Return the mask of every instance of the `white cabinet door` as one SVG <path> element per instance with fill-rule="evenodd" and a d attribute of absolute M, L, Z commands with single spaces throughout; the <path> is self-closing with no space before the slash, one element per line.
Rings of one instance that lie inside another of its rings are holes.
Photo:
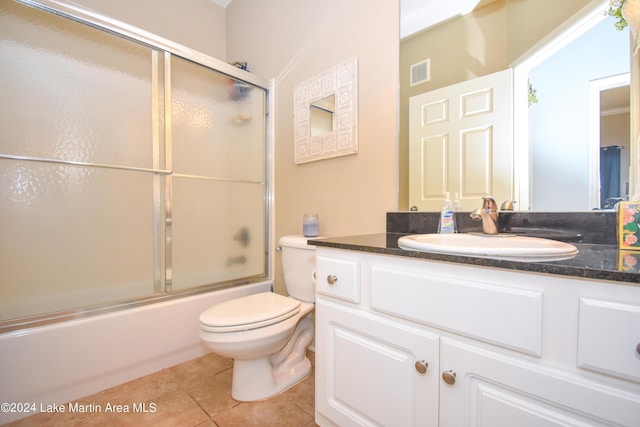
<path fill-rule="evenodd" d="M 440 426 L 531 427 L 560 426 L 609 426 L 614 425 L 637 426 L 640 421 L 640 396 L 583 379 L 573 374 L 489 351 L 448 338 L 441 338 L 441 357 L 440 366 L 442 373 L 452 371 L 447 375 L 451 382 L 453 371 L 455 375 L 454 384 L 446 384 L 442 375 L 440 391 Z"/>
<path fill-rule="evenodd" d="M 626 304 L 600 299 L 580 298 L 578 349 L 578 366 L 587 369 L 635 382 L 640 384 L 640 304 Z M 638 417 L 640 424 L 640 413 Z"/>
<path fill-rule="evenodd" d="M 316 305 L 316 354 L 323 356 L 316 358 L 316 411 L 325 418 L 342 427 L 351 426 L 438 426 L 438 335 L 397 323 L 364 311 L 359 311 L 318 298 Z M 428 366 L 424 374 L 418 371 L 423 360 Z M 322 418 L 317 416 L 316 421 L 323 425 Z"/>
<path fill-rule="evenodd" d="M 423 210 L 439 210 L 443 203 L 443 191 L 458 193 L 463 207 L 469 211 L 478 206 L 480 197 L 488 194 L 494 196 L 498 202 L 513 198 L 513 145 L 511 105 L 512 101 L 512 70 L 506 70 L 415 96 L 410 99 L 409 174 L 409 204 Z"/>

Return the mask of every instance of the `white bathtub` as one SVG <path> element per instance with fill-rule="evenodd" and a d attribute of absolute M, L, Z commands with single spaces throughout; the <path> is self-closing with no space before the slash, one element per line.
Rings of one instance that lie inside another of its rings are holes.
<path fill-rule="evenodd" d="M 208 351 L 200 342 L 198 317 L 201 312 L 215 304 L 232 298 L 271 290 L 272 282 L 261 283 L 221 290 L 72 321 L 0 335 L 0 403 L 35 404 L 36 409 L 51 404 L 62 404 L 203 355 Z M 32 414 L 0 411 L 0 425 Z"/>

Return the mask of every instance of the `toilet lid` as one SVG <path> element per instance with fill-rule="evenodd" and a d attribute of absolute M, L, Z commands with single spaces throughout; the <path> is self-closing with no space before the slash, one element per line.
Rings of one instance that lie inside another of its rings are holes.
<path fill-rule="evenodd" d="M 295 315 L 300 311 L 301 303 L 294 299 L 270 292 L 251 295 L 235 299 L 218 304 L 203 312 L 200 316 L 200 323 L 207 330 L 213 332 L 233 332 L 267 326 L 283 320 Z"/>

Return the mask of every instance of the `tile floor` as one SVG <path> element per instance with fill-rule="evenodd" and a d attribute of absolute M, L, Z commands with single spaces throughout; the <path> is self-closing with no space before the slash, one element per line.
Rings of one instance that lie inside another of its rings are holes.
<path fill-rule="evenodd" d="M 273 398 L 258 402 L 237 402 L 231 396 L 232 360 L 210 353 L 201 357 L 100 392 L 71 403 L 74 408 L 86 408 L 89 412 L 84 412 L 46 413 L 37 414 L 9 424 L 11 426 L 113 426 L 208 426 L 226 427 L 231 426 L 314 426 L 314 352 L 309 352 L 312 368 L 311 375 L 302 382 Z M 118 405 L 132 410 L 134 404 L 144 403 L 147 410 L 152 411 L 155 405 L 155 412 L 135 412 L 127 413 L 105 412 L 109 403 L 114 411 Z M 99 405 L 103 411 L 96 411 Z"/>

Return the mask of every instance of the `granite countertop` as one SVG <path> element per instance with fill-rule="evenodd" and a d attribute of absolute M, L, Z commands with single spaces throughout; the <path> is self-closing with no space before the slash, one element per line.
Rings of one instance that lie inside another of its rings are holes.
<path fill-rule="evenodd" d="M 499 260 L 486 258 L 440 254 L 428 252 L 410 251 L 400 249 L 397 244 L 398 239 L 408 233 L 381 233 L 375 234 L 318 239 L 310 238 L 308 243 L 319 246 L 421 259 L 488 267 L 539 273 L 621 282 L 627 284 L 640 285 L 640 251 L 621 251 L 614 245 L 604 244 L 572 243 L 578 248 L 579 252 L 575 257 L 566 260 L 546 262 L 526 262 Z"/>

